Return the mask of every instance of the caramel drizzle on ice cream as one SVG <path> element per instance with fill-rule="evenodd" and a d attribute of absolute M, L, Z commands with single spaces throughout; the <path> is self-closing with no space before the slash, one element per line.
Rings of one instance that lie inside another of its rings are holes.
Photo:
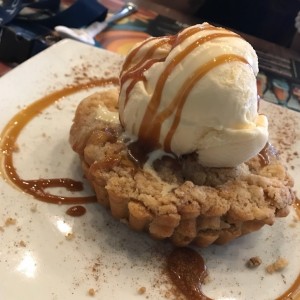
<path fill-rule="evenodd" d="M 135 57 L 142 47 L 143 47 L 147 44 L 148 44 L 154 40 L 158 40 L 160 38 L 154 37 L 150 38 L 149 38 L 142 42 L 128 54 L 123 64 L 123 66 L 121 72 L 121 76 L 123 72 L 128 70 L 129 67 L 132 62 L 133 58 Z"/>
<path fill-rule="evenodd" d="M 188 96 L 192 89 L 199 80 L 212 69 L 226 62 L 238 61 L 248 64 L 247 60 L 240 56 L 230 54 L 226 54 L 217 57 L 209 61 L 195 71 L 191 77 L 184 84 L 180 89 L 178 93 L 169 106 L 164 110 L 158 114 L 152 123 L 152 127 L 145 133 L 145 137 L 143 134 L 143 131 L 139 133 L 143 140 L 149 137 L 154 140 L 155 145 L 157 145 L 159 141 L 161 127 L 163 122 L 175 111 L 175 116 L 172 124 L 165 139 L 164 144 L 164 148 L 167 152 L 171 152 L 171 144 L 172 138 L 179 124 L 182 110 Z"/>
<path fill-rule="evenodd" d="M 156 58 L 151 58 L 156 50 L 162 46 L 169 43 L 173 50 L 177 45 L 178 45 L 191 36 L 196 33 L 202 30 L 223 30 L 225 29 L 215 27 L 211 25 L 207 24 L 200 27 L 192 27 L 187 29 L 180 35 L 169 36 L 162 38 L 149 38 L 143 42 L 129 53 L 123 65 L 121 73 L 121 79 L 120 81 L 122 86 L 126 81 L 131 80 L 129 84 L 126 89 L 126 94 L 124 104 L 124 108 L 129 100 L 129 95 L 132 90 L 137 82 L 141 81 L 146 82 L 146 79 L 144 75 L 145 71 L 149 69 L 156 63 L 165 61 L 166 57 Z M 146 46 L 146 45 L 155 40 L 158 40 L 158 42 L 150 46 L 146 53 L 134 66 L 130 68 L 131 63 L 142 47 Z M 120 113 L 120 121 L 124 126 L 124 121 L 122 113 Z"/>
<path fill-rule="evenodd" d="M 123 65 L 122 71 L 121 78 L 121 82 L 123 83 L 128 79 L 131 77 L 134 72 L 142 67 L 143 63 L 151 58 L 156 50 L 157 49 L 165 44 L 170 43 L 172 37 L 171 36 L 163 39 L 156 38 L 152 38 L 148 39 L 145 41 L 131 52 L 127 57 Z M 156 41 L 154 40 L 158 40 L 158 42 L 149 47 L 149 48 L 145 55 L 140 59 L 138 63 L 133 66 L 133 67 L 129 68 L 131 64 L 133 59 L 138 52 L 140 48 L 144 47 L 145 45 L 150 43 L 152 41 Z M 126 72 L 124 76 L 122 76 L 122 75 L 125 71 Z"/>
<path fill-rule="evenodd" d="M 177 38 L 179 34 L 176 36 L 168 36 L 161 38 L 163 37 L 155 37 L 149 38 L 142 42 L 128 54 L 123 64 L 121 75 L 125 72 L 131 71 L 132 70 L 128 70 L 135 56 L 137 55 L 141 48 L 145 47 L 145 46 L 153 41 L 158 40 L 158 42 L 151 46 L 145 56 L 141 58 L 140 62 L 141 63 L 149 58 L 151 58 L 151 56 L 155 51 L 157 49 L 164 44 L 172 41 L 173 40 L 177 39 Z M 181 42 L 192 35 L 202 30 L 198 27 L 191 27 L 187 29 L 186 29 L 181 36 L 181 39 L 177 41 L 177 43 L 173 45 L 173 48 Z M 206 24 L 201 27 L 207 30 L 217 29 L 213 26 L 208 24 Z M 141 67 L 140 63 L 139 67 Z"/>
<path fill-rule="evenodd" d="M 121 84 L 123 84 L 128 78 L 132 78 L 132 79 L 128 86 L 126 90 L 126 96 L 124 105 L 126 105 L 128 101 L 130 92 L 131 92 L 137 82 L 141 81 L 146 82 L 146 78 L 144 74 L 145 70 L 147 70 L 154 64 L 158 62 L 161 62 L 165 59 L 161 58 L 159 59 L 151 59 L 149 60 L 139 68 L 135 68 L 131 71 L 130 72 L 125 74 L 121 79 Z M 122 124 L 124 124 L 122 115 L 120 115 L 120 119 Z"/>
<path fill-rule="evenodd" d="M 161 100 L 163 91 L 165 84 L 175 68 L 194 50 L 205 43 L 214 39 L 226 37 L 231 37 L 242 38 L 238 35 L 222 28 L 218 28 L 208 24 L 201 26 L 191 27 L 182 31 L 177 35 L 162 40 L 166 43 L 171 43 L 171 51 L 177 46 L 193 35 L 202 31 L 216 30 L 221 32 L 216 32 L 200 37 L 175 56 L 166 66 L 164 70 L 158 79 L 153 93 L 147 106 L 140 126 L 138 135 L 139 141 L 143 142 L 151 149 L 158 148 L 162 123 L 175 112 L 174 118 L 165 140 L 163 142 L 164 150 L 171 152 L 171 142 L 174 134 L 180 121 L 182 110 L 189 94 L 197 82 L 211 70 L 219 65 L 230 62 L 237 61 L 247 64 L 249 64 L 247 60 L 239 55 L 231 54 L 226 54 L 215 57 L 198 68 L 183 84 L 175 97 L 165 109 L 160 112 L 158 110 Z M 123 71 L 121 79 L 121 85 L 131 80 L 126 88 L 125 93 L 124 109 L 129 100 L 129 95 L 137 82 L 142 81 L 146 82 L 145 72 L 156 63 L 165 61 L 167 57 L 150 59 L 158 46 L 162 45 L 159 42 L 154 44 L 142 59 L 146 63 L 140 62 L 130 69 L 126 71 L 136 54 L 146 42 L 136 48 L 130 56 L 123 67 Z M 120 114 L 121 123 L 124 125 L 124 116 L 121 109 Z"/>

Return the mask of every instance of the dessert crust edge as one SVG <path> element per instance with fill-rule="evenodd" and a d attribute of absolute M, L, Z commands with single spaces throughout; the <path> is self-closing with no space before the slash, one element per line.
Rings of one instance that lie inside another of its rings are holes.
<path fill-rule="evenodd" d="M 70 143 L 74 151 L 78 153 L 81 161 L 83 171 L 95 191 L 99 203 L 110 209 L 112 216 L 120 220 L 126 221 L 131 228 L 137 231 L 147 231 L 154 239 L 170 239 L 176 246 L 185 246 L 191 243 L 200 247 L 206 247 L 212 244 L 224 244 L 241 236 L 257 230 L 266 225 L 272 225 L 277 217 L 284 217 L 288 215 L 290 206 L 294 200 L 295 196 L 292 190 L 293 181 L 276 155 L 270 157 L 270 162 L 262 166 L 258 155 L 237 168 L 229 169 L 204 168 L 194 163 L 192 154 L 188 156 L 178 165 L 173 166 L 174 161 L 166 160 L 155 162 L 155 170 L 148 170 L 139 166 L 129 158 L 126 144 L 120 138 L 123 131 L 121 125 L 105 122 L 97 116 L 97 110 L 102 106 L 113 112 L 119 111 L 117 106 L 119 92 L 117 88 L 113 88 L 92 95 L 83 100 L 77 108 L 70 132 Z"/>

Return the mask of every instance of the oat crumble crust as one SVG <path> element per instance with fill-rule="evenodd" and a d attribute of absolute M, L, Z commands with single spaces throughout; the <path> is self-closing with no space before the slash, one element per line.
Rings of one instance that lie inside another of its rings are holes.
<path fill-rule="evenodd" d="M 132 229 L 140 231 L 144 230 L 149 232 L 152 237 L 160 239 L 169 238 L 175 245 L 184 246 L 192 243 L 201 247 L 205 247 L 213 243 L 224 244 L 240 236 L 257 230 L 266 224 L 272 225 L 277 217 L 286 217 L 289 211 L 289 207 L 293 202 L 295 197 L 292 189 L 293 181 L 278 158 L 270 153 L 270 163 L 263 167 L 258 156 L 234 168 L 207 168 L 198 164 L 193 154 L 187 155 L 178 160 L 167 157 L 154 162 L 153 169 L 141 168 L 129 158 L 127 148 L 122 136 L 123 128 L 118 124 L 107 123 L 97 117 L 97 108 L 104 105 L 111 111 L 117 112 L 118 89 L 114 88 L 100 93 L 96 93 L 83 100 L 78 106 L 70 133 L 70 143 L 72 147 L 80 156 L 84 173 L 96 192 L 98 202 L 110 208 L 112 214 L 115 218 L 126 221 Z"/>

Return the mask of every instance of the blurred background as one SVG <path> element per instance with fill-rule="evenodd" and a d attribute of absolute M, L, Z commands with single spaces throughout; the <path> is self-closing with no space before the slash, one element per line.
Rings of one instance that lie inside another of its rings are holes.
<path fill-rule="evenodd" d="M 300 51 L 300 45 L 298 42 L 298 34 L 295 25 L 295 19 L 300 9 L 300 0 L 151 0 L 163 5 L 171 7 L 209 22 L 214 23 L 240 31 L 252 35 L 288 48 L 298 48 Z"/>

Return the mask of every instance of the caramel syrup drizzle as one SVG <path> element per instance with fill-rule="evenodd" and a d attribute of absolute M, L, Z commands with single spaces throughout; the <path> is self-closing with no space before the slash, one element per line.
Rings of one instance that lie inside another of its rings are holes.
<path fill-rule="evenodd" d="M 190 248 L 183 247 L 181 248 L 175 248 L 170 254 L 167 259 L 167 274 L 176 287 L 177 287 L 186 298 L 188 300 L 213 300 L 202 293 L 201 287 L 207 275 L 207 269 L 202 256 L 195 251 Z"/>
<path fill-rule="evenodd" d="M 226 55 L 217 57 L 200 67 L 192 76 L 188 81 L 184 83 L 177 95 L 170 104 L 164 111 L 157 115 L 158 108 L 161 100 L 163 90 L 166 82 L 175 67 L 197 47 L 213 39 L 224 37 L 239 37 L 238 35 L 231 33 L 223 32 L 225 33 L 214 33 L 200 38 L 196 41 L 188 46 L 185 50 L 181 52 L 172 60 L 159 77 L 155 90 L 146 109 L 139 131 L 139 139 L 145 142 L 151 140 L 151 143 L 150 147 L 157 147 L 159 143 L 159 138 L 162 122 L 174 112 L 174 108 L 179 104 L 178 101 L 184 105 L 186 98 L 184 98 L 180 101 L 180 97 L 187 96 L 190 91 L 196 82 L 198 80 L 212 69 L 217 66 L 223 63 L 237 60 L 248 63 L 244 58 L 233 55 Z M 168 133 L 169 139 L 164 143 L 170 144 L 169 140 L 173 135 L 178 124 L 171 127 L 171 132 Z M 175 118 L 175 123 L 179 122 L 182 108 L 177 111 L 177 115 Z M 191 79 L 192 84 L 188 83 Z"/>
<path fill-rule="evenodd" d="M 200 27 L 198 26 L 191 27 L 183 30 L 176 35 L 167 37 L 163 39 L 159 38 L 150 38 L 141 43 L 140 45 L 130 52 L 125 61 L 122 68 L 121 75 L 121 85 L 123 85 L 127 80 L 131 79 L 131 81 L 126 89 L 125 99 L 124 104 L 124 109 L 128 102 L 130 93 L 134 87 L 137 82 L 141 81 L 146 82 L 146 79 L 144 75 L 145 71 L 151 68 L 154 63 L 165 61 L 166 57 L 156 58 L 151 59 L 152 55 L 158 48 L 167 43 L 171 44 L 173 49 L 185 40 L 191 36 L 201 31 L 218 30 L 216 31 L 231 32 L 220 27 L 215 27 L 209 24 L 205 24 Z M 158 42 L 151 46 L 143 58 L 134 66 L 131 69 L 127 70 L 132 62 L 134 57 L 142 47 L 156 39 L 160 39 Z M 122 125 L 124 126 L 124 120 L 123 111 L 121 108 L 120 113 L 120 120 Z M 234 36 L 239 36 L 235 33 Z"/>
<path fill-rule="evenodd" d="M 231 62 L 236 61 L 242 62 L 248 64 L 247 60 L 240 56 L 236 55 L 228 54 L 230 55 L 222 55 L 211 60 L 196 70 L 190 79 L 186 81 L 173 101 L 173 105 L 175 110 L 176 110 L 174 119 L 170 129 L 165 139 L 164 143 L 164 147 L 166 151 L 171 152 L 171 142 L 177 128 L 179 124 L 183 107 L 188 96 L 190 92 L 198 81 L 206 74 L 211 70 L 216 67 L 222 64 Z M 158 144 L 161 127 L 161 123 L 168 117 L 171 111 L 170 109 L 166 109 L 155 119 L 154 124 L 155 124 L 152 130 L 153 134 Z"/>
<path fill-rule="evenodd" d="M 154 52 L 157 48 L 161 46 L 160 43 L 161 41 L 166 41 L 170 39 L 176 38 L 181 32 L 174 36 L 166 36 L 164 40 L 160 37 L 151 37 L 147 39 L 142 42 L 128 54 L 123 64 L 122 70 L 121 73 L 126 72 L 133 60 L 133 59 L 140 50 L 142 48 L 149 43 L 155 40 L 159 40 L 158 44 L 154 45 L 155 47 Z M 187 29 L 183 29 L 182 32 L 184 32 L 183 35 L 189 36 L 201 30 L 200 27 L 191 27 Z M 201 26 L 202 30 L 205 29 L 219 29 L 209 24 L 205 24 Z"/>
<path fill-rule="evenodd" d="M 131 74 L 134 74 L 137 70 L 142 68 L 145 61 L 148 61 L 153 55 L 156 50 L 162 46 L 168 43 L 172 40 L 172 36 L 170 36 L 163 39 L 158 40 L 158 42 L 154 44 L 150 47 L 149 48 L 145 54 L 139 61 L 139 62 L 129 69 L 128 68 L 130 66 L 127 66 L 128 71 L 123 66 L 123 72 L 126 70 L 126 73 L 122 76 L 121 77 L 121 85 L 131 77 L 134 76 Z M 154 38 L 157 39 L 159 38 Z"/>
<path fill-rule="evenodd" d="M 67 204 L 79 204 L 96 201 L 95 196 L 83 197 L 69 197 L 54 195 L 45 190 L 48 188 L 59 187 L 63 187 L 67 190 L 72 191 L 79 191 L 83 189 L 82 183 L 68 178 L 38 179 L 31 180 L 21 179 L 14 165 L 13 156 L 16 142 L 23 128 L 34 118 L 45 109 L 61 98 L 79 91 L 85 89 L 97 86 L 103 86 L 109 84 L 118 84 L 119 82 L 117 78 L 111 78 L 107 79 L 103 79 L 95 80 L 91 82 L 68 87 L 50 94 L 33 103 L 22 110 L 13 117 L 4 128 L 0 136 L 0 168 L 2 177 L 24 192 L 33 196 L 37 199 L 45 202 Z"/>
<path fill-rule="evenodd" d="M 158 39 L 158 37 L 150 37 L 142 42 L 128 54 L 124 62 L 122 67 L 121 74 L 121 76 L 123 72 L 127 71 L 127 70 L 132 62 L 132 61 L 135 56 L 140 50 L 143 47 L 147 44 L 153 41 Z"/>
<path fill-rule="evenodd" d="M 165 44 L 170 43 L 173 38 L 174 37 L 170 36 L 163 39 L 155 38 L 150 38 L 142 43 L 130 53 L 126 59 L 122 69 L 121 76 L 121 85 L 123 85 L 128 79 L 132 78 L 132 79 L 127 88 L 125 97 L 124 106 L 125 107 L 128 101 L 130 92 L 131 92 L 137 82 L 140 81 L 146 82 L 146 79 L 143 73 L 150 68 L 155 63 L 164 61 L 164 57 L 151 59 L 154 53 L 157 49 Z M 134 57 L 139 50 L 144 46 L 154 40 L 158 40 L 158 42 L 152 45 L 138 63 L 128 70 L 129 67 Z M 121 109 L 120 114 L 120 122 L 124 127 L 124 116 Z"/>
<path fill-rule="evenodd" d="M 144 75 L 145 70 L 148 70 L 154 64 L 158 62 L 164 61 L 163 57 L 159 58 L 155 58 L 151 59 L 153 55 L 153 54 L 157 49 L 165 44 L 169 43 L 172 39 L 172 37 L 167 37 L 167 38 L 160 40 L 149 48 L 145 55 L 141 58 L 139 62 L 129 69 L 125 74 L 121 76 L 121 80 L 120 81 L 122 86 L 129 78 L 133 78 L 133 79 L 129 84 L 126 90 L 126 94 L 125 98 L 124 107 L 125 107 L 128 101 L 130 92 L 131 92 L 135 85 L 138 81 L 143 81 L 145 83 L 146 79 Z M 123 114 L 120 119 L 122 124 L 124 125 Z"/>
<path fill-rule="evenodd" d="M 121 78 L 121 84 L 123 84 L 128 78 L 132 78 L 132 80 L 126 90 L 125 106 L 127 104 L 129 95 L 135 84 L 139 81 L 145 81 L 146 79 L 144 75 L 145 70 L 148 70 L 155 63 L 164 61 L 164 58 L 155 58 L 153 59 L 149 59 L 144 63 L 138 64 L 138 68 L 133 67 L 130 71 L 123 76 Z"/>
<path fill-rule="evenodd" d="M 129 95 L 137 82 L 141 81 L 146 83 L 145 71 L 151 68 L 155 63 L 165 61 L 166 57 L 158 58 L 151 58 L 156 49 L 166 43 L 171 45 L 171 51 L 191 36 L 202 31 L 219 31 L 199 38 L 188 46 L 170 61 L 158 79 L 154 92 L 146 108 L 138 133 L 139 140 L 146 144 L 151 149 L 159 147 L 159 139 L 162 123 L 176 111 L 175 118 L 164 142 L 164 146 L 165 150 L 171 152 L 171 141 L 180 120 L 180 116 L 186 99 L 181 97 L 186 97 L 198 80 L 215 67 L 223 63 L 238 60 L 245 63 L 249 63 L 246 60 L 239 56 L 231 54 L 226 57 L 224 56 L 217 57 L 200 67 L 192 76 L 188 81 L 184 83 L 176 97 L 171 102 L 168 107 L 158 114 L 158 110 L 161 100 L 162 94 L 165 84 L 175 67 L 181 62 L 195 49 L 201 45 L 216 38 L 229 37 L 234 37 L 241 38 L 239 35 L 220 27 L 215 27 L 209 24 L 205 24 L 201 26 L 194 26 L 184 30 L 175 35 L 157 42 L 153 44 L 143 57 L 143 59 L 130 69 L 126 71 L 134 57 L 140 49 L 148 43 L 149 39 L 142 43 L 130 53 L 129 57 L 123 66 L 123 70 L 121 78 L 122 86 L 126 81 L 131 80 L 125 90 L 125 94 L 124 109 L 129 101 Z M 120 121 L 124 127 L 124 118 L 123 111 L 121 108 L 120 113 Z M 154 38 L 149 40 L 153 42 Z"/>

